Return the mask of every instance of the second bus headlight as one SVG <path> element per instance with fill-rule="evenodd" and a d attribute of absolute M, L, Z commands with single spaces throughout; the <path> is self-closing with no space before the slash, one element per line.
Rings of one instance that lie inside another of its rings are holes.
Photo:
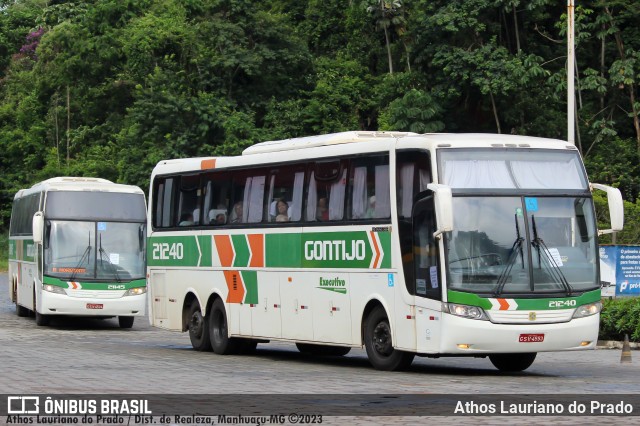
<path fill-rule="evenodd" d="M 144 287 L 138 287 L 132 288 L 127 290 L 123 296 L 130 296 L 141 295 L 147 292 L 147 290 L 146 286 Z"/>
<path fill-rule="evenodd" d="M 65 290 L 61 287 L 48 284 L 44 284 L 43 286 L 43 290 L 48 292 L 60 294 L 66 294 Z"/>
<path fill-rule="evenodd" d="M 475 306 L 464 305 L 451 303 L 443 303 L 443 311 L 460 317 L 472 319 L 483 320 L 488 320 L 487 316 L 482 308 Z"/>
<path fill-rule="evenodd" d="M 586 317 L 597 314 L 601 311 L 603 305 L 599 302 L 595 302 L 593 303 L 587 304 L 577 307 L 573 315 L 573 318 L 579 318 Z"/>

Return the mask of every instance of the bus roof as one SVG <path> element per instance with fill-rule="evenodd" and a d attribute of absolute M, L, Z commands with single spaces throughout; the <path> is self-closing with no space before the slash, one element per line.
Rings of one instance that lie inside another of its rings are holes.
<path fill-rule="evenodd" d="M 400 149 L 470 148 L 490 148 L 576 149 L 574 145 L 560 140 L 516 135 L 490 134 L 450 134 L 444 133 L 422 134 L 407 132 L 352 131 L 322 135 L 262 142 L 246 148 L 240 156 L 220 157 L 203 157 L 162 160 L 156 166 L 152 174 L 163 173 L 177 173 L 200 170 L 229 168 L 260 164 L 272 164 L 307 159 L 388 151 L 394 147 Z"/>
<path fill-rule="evenodd" d="M 33 193 L 59 190 L 64 191 L 92 191 L 132 193 L 138 193 L 143 194 L 143 192 L 139 187 L 131 185 L 118 184 L 102 178 L 86 177 L 55 177 L 36 183 L 30 188 L 21 190 L 17 192 L 14 198 L 19 198 Z"/>

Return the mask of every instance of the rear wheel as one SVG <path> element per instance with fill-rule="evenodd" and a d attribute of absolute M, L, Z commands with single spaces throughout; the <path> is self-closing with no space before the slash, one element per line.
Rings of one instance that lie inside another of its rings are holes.
<path fill-rule="evenodd" d="M 343 356 L 349 353 L 351 349 L 350 347 L 323 345 L 303 343 L 296 343 L 298 350 L 302 353 L 317 356 Z"/>
<path fill-rule="evenodd" d="M 134 321 L 135 317 L 129 316 L 118 316 L 119 327 L 125 329 L 132 328 Z"/>
<path fill-rule="evenodd" d="M 536 357 L 537 353 L 514 353 L 510 354 L 500 354 L 490 355 L 489 358 L 493 365 L 499 370 L 503 372 L 519 372 L 525 370 L 532 365 Z"/>
<path fill-rule="evenodd" d="M 213 303 L 209 317 L 209 330 L 211 343 L 214 353 L 224 355 L 236 353 L 240 349 L 241 343 L 238 339 L 230 338 L 228 335 L 228 330 L 226 314 L 226 311 L 223 300 L 219 298 Z"/>
<path fill-rule="evenodd" d="M 16 315 L 19 317 L 25 317 L 29 316 L 29 310 L 18 303 L 18 295 L 17 284 L 18 283 L 14 284 L 14 299 L 16 306 Z"/>
<path fill-rule="evenodd" d="M 373 367 L 380 370 L 390 371 L 401 370 L 408 368 L 413 360 L 415 354 L 401 351 L 394 349 L 392 343 L 392 334 L 387 315 L 384 309 L 379 305 L 370 314 L 367 318 L 364 327 L 364 334 L 365 346 L 368 358 Z"/>
<path fill-rule="evenodd" d="M 211 344 L 209 334 L 209 328 L 208 321 L 204 318 L 199 304 L 197 300 L 194 300 L 189 308 L 188 317 L 188 328 L 190 340 L 193 348 L 198 351 L 207 351 L 211 350 Z"/>

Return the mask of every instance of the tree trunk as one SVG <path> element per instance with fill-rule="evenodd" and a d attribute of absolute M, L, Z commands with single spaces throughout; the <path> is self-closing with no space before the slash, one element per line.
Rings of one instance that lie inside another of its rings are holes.
<path fill-rule="evenodd" d="M 70 109 L 70 90 L 69 85 L 67 85 L 66 96 L 67 119 L 66 140 L 67 147 L 66 158 L 67 167 L 69 166 L 70 156 L 70 114 L 71 116 Z"/>
<path fill-rule="evenodd" d="M 393 70 L 392 57 L 390 48 L 390 44 L 388 32 L 386 27 L 384 27 L 384 31 L 386 44 L 388 57 L 389 66 L 389 70 L 390 74 L 393 74 Z"/>
<path fill-rule="evenodd" d="M 516 41 L 517 51 L 515 52 L 520 52 L 521 48 L 519 36 L 519 30 L 517 18 L 517 14 L 515 5 L 514 4 L 513 8 L 514 28 Z"/>
<path fill-rule="evenodd" d="M 501 127 L 499 121 L 497 110 L 497 109 L 494 98 L 492 92 L 489 92 L 494 116 L 496 122 L 497 130 L 498 134 L 501 134 Z"/>

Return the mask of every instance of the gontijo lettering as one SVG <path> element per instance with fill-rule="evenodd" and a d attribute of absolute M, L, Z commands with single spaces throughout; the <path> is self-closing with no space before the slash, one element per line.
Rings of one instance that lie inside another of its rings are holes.
<path fill-rule="evenodd" d="M 365 260 L 366 250 L 365 242 L 362 240 L 355 240 L 351 241 L 351 246 L 347 247 L 346 241 L 342 240 L 336 240 L 332 241 L 306 241 L 304 247 L 305 260 Z"/>

